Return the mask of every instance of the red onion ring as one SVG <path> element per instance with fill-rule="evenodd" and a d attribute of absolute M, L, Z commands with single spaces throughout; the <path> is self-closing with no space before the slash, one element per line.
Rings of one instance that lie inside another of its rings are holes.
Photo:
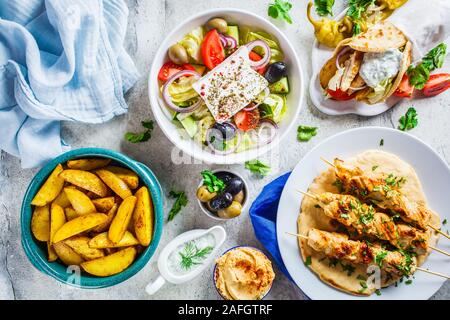
<path fill-rule="evenodd" d="M 346 47 L 337 55 L 336 60 L 336 66 L 338 70 L 341 70 L 342 68 L 340 65 L 339 61 L 343 54 L 344 54 L 350 50 L 352 49 L 348 46 Z"/>
<path fill-rule="evenodd" d="M 252 102 L 252 104 L 254 104 L 248 107 L 243 108 L 243 110 L 247 111 L 251 111 L 255 109 L 261 104 L 263 103 L 266 98 L 270 95 L 270 91 L 268 87 L 267 87 L 264 89 L 265 97 L 258 103 L 257 104 Z"/>
<path fill-rule="evenodd" d="M 278 125 L 273 121 L 269 119 L 262 119 L 259 124 L 259 127 L 257 132 L 258 138 L 261 138 L 262 134 L 262 129 L 263 131 L 265 127 L 270 128 L 271 128 L 271 133 L 270 137 L 264 140 L 258 141 L 259 144 L 267 144 L 273 141 L 273 139 L 277 136 L 278 132 Z"/>
<path fill-rule="evenodd" d="M 192 76 L 198 79 L 201 77 L 197 72 L 189 70 L 183 70 L 176 73 L 170 77 L 164 85 L 162 92 L 163 99 L 167 106 L 174 111 L 181 113 L 188 113 L 193 111 L 197 109 L 201 104 L 201 98 L 199 97 L 198 101 L 193 104 L 192 106 L 185 108 L 180 107 L 174 104 L 169 93 L 169 88 L 172 83 L 179 78 L 185 76 Z"/>
<path fill-rule="evenodd" d="M 210 142 L 210 137 L 212 130 L 218 130 L 213 128 L 209 128 L 206 133 L 206 141 L 207 145 L 212 152 L 219 155 L 225 155 L 230 154 L 236 151 L 236 150 L 239 146 L 242 140 L 241 134 L 240 130 L 236 130 L 236 134 L 235 138 L 237 138 L 237 141 L 234 146 L 227 150 L 219 150 L 214 147 L 213 143 Z"/>
<path fill-rule="evenodd" d="M 237 40 L 233 37 L 222 34 L 219 34 L 220 40 L 223 47 L 226 48 L 233 49 L 237 47 Z"/>
<path fill-rule="evenodd" d="M 254 61 L 250 60 L 250 64 L 253 69 L 259 69 L 266 66 L 270 61 L 271 56 L 271 52 L 270 48 L 265 41 L 261 40 L 256 40 L 246 44 L 246 45 L 250 53 L 255 47 L 259 47 L 263 48 L 264 52 L 264 55 L 261 60 L 257 61 Z"/>
<path fill-rule="evenodd" d="M 364 86 L 356 88 L 350 87 L 348 88 L 351 90 L 355 91 L 359 91 L 364 89 L 367 88 L 367 85 L 364 85 Z"/>

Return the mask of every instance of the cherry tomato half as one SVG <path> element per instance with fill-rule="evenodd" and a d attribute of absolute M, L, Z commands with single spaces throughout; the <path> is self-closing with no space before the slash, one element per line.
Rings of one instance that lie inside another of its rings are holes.
<path fill-rule="evenodd" d="M 260 55 L 252 51 L 250 51 L 249 56 L 250 60 L 255 61 L 259 61 L 263 58 Z M 264 66 L 264 67 L 257 69 L 255 69 L 259 74 L 264 75 L 267 69 L 267 66 Z"/>
<path fill-rule="evenodd" d="M 211 70 L 218 65 L 225 59 L 225 55 L 223 47 L 220 40 L 219 34 L 216 29 L 212 29 L 206 34 L 203 42 L 201 46 L 201 51 L 202 59 L 206 67 Z"/>
<path fill-rule="evenodd" d="M 431 75 L 429 79 L 425 85 L 423 89 L 423 93 L 424 95 L 429 97 L 431 96 L 435 96 L 445 91 L 450 88 L 450 74 L 444 73 L 440 74 L 437 74 Z"/>
<path fill-rule="evenodd" d="M 346 92 L 345 92 L 340 89 L 335 90 L 335 91 L 328 89 L 327 88 L 327 92 L 332 98 L 333 99 L 339 101 L 345 101 L 353 99 L 355 95 L 355 93 L 351 95 L 350 95 Z"/>
<path fill-rule="evenodd" d="M 399 86 L 394 93 L 394 97 L 395 96 L 403 98 L 411 98 L 413 94 L 414 90 L 414 86 L 410 84 L 409 78 L 408 75 L 405 74 L 402 79 L 399 85 Z"/>
<path fill-rule="evenodd" d="M 171 76 L 180 71 L 185 70 L 190 70 L 195 71 L 195 69 L 192 65 L 188 64 L 178 65 L 170 61 L 169 61 L 165 63 L 164 64 L 161 68 L 158 75 L 158 79 L 163 82 L 166 82 Z"/>
<path fill-rule="evenodd" d="M 248 131 L 252 129 L 254 129 L 258 126 L 260 118 L 259 110 L 257 108 L 255 109 L 250 111 L 242 110 L 236 114 L 235 113 L 234 120 L 234 121 L 236 125 L 240 130 L 244 131 Z"/>

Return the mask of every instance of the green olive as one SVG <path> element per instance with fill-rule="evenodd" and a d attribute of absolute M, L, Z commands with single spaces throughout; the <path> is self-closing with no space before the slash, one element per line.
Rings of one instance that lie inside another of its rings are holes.
<path fill-rule="evenodd" d="M 169 50 L 168 54 L 171 61 L 177 64 L 185 64 L 189 62 L 188 55 L 186 50 L 182 45 L 178 44 L 173 44 L 169 49 Z"/>
<path fill-rule="evenodd" d="M 221 33 L 226 33 L 228 29 L 228 26 L 227 21 L 221 18 L 212 18 L 214 19 L 210 19 L 206 24 L 207 30 L 216 29 Z"/>
<path fill-rule="evenodd" d="M 202 202 L 207 202 L 209 201 L 216 196 L 216 194 L 215 192 L 211 193 L 206 186 L 201 186 L 197 191 L 197 198 Z"/>
<path fill-rule="evenodd" d="M 242 211 L 242 207 L 240 203 L 236 201 L 233 201 L 231 205 L 225 209 L 221 210 L 218 211 L 218 216 L 222 218 L 231 219 L 229 218 L 234 218 L 240 215 Z"/>
<path fill-rule="evenodd" d="M 244 200 L 244 193 L 242 189 L 238 194 L 235 195 L 234 200 L 234 201 L 238 202 L 242 204 Z"/>

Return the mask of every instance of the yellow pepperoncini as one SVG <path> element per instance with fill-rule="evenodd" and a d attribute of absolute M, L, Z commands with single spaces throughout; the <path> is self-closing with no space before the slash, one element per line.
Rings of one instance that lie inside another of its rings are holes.
<path fill-rule="evenodd" d="M 378 0 L 377 2 L 380 6 L 384 5 L 387 9 L 392 10 L 394 10 L 400 7 L 408 1 L 406 0 Z"/>
<path fill-rule="evenodd" d="M 310 22 L 314 27 L 315 31 L 315 35 L 317 39 L 320 43 L 333 48 L 337 46 L 339 42 L 340 42 L 346 38 L 351 36 L 351 32 L 352 28 L 347 26 L 349 23 L 352 24 L 352 22 L 347 20 L 344 24 L 343 21 L 337 21 L 326 18 L 324 18 L 319 21 L 313 19 L 311 13 L 311 9 L 314 3 L 310 2 L 307 9 L 307 17 Z"/>

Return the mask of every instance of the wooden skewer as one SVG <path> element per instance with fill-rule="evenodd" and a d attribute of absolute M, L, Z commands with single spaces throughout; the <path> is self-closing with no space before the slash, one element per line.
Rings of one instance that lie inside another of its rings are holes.
<path fill-rule="evenodd" d="M 313 199 L 318 200 L 318 197 L 316 195 L 306 192 L 300 190 L 296 190 L 306 196 L 311 197 Z M 445 251 L 444 251 L 440 249 L 429 245 L 428 247 L 431 249 L 448 256 L 450 256 L 450 254 Z"/>
<path fill-rule="evenodd" d="M 450 279 L 450 277 L 444 274 L 428 270 L 429 269 L 425 269 L 420 267 L 416 267 L 416 269 L 421 271 L 424 272 L 434 275 L 442 277 L 448 279 Z"/>
<path fill-rule="evenodd" d="M 440 234 L 444 236 L 448 239 L 450 239 L 450 235 L 447 234 L 434 226 L 430 224 L 427 225 L 427 226 Z M 335 165 L 326 159 L 322 157 L 320 157 L 320 159 L 329 165 L 335 168 Z"/>
<path fill-rule="evenodd" d="M 428 273 L 434 275 L 442 277 L 448 279 L 450 279 L 450 277 L 444 274 L 428 270 L 420 267 L 416 267 L 417 270 Z M 303 239 L 308 240 L 308 237 L 303 235 L 289 232 L 286 232 L 286 234 L 302 238 Z"/>

